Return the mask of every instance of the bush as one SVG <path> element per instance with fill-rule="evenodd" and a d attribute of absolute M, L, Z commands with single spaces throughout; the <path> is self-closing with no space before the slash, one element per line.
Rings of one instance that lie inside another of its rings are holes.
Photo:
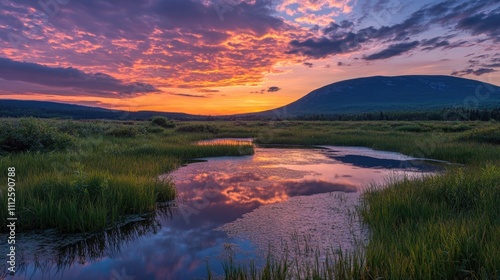
<path fill-rule="evenodd" d="M 159 116 L 155 116 L 157 117 L 153 117 L 151 121 L 151 124 L 159 126 L 165 128 L 173 128 L 175 127 L 175 123 L 171 121 L 170 122 L 167 118 Z"/>
<path fill-rule="evenodd" d="M 462 124 L 458 124 L 456 125 L 450 126 L 446 126 L 441 129 L 445 132 L 463 132 L 471 129 L 472 128 L 468 125 Z"/>
<path fill-rule="evenodd" d="M 417 124 L 406 124 L 408 125 L 403 125 L 398 127 L 395 129 L 396 131 L 411 132 L 422 132 L 429 131 L 429 129 L 428 128 L 424 128 Z"/>
<path fill-rule="evenodd" d="M 179 127 L 175 130 L 178 132 L 191 133 L 211 133 L 216 134 L 219 132 L 219 128 L 211 125 L 194 124 L 192 125 L 187 125 Z"/>
<path fill-rule="evenodd" d="M 72 121 L 66 121 L 57 124 L 57 129 L 60 131 L 76 137 L 84 137 L 94 135 L 101 135 L 110 126 L 109 124 L 94 122 Z"/>
<path fill-rule="evenodd" d="M 13 153 L 31 151 L 47 151 L 62 150 L 67 148 L 74 144 L 74 138 L 67 134 L 59 131 L 53 127 L 48 125 L 44 122 L 31 118 L 4 122 L 0 126 L 0 150 L 3 152 Z"/>
<path fill-rule="evenodd" d="M 143 130 L 147 133 L 161 133 L 165 131 L 162 127 L 152 126 L 145 126 Z"/>
<path fill-rule="evenodd" d="M 134 127 L 113 127 L 105 132 L 106 135 L 108 135 L 116 137 L 136 137 L 139 133 L 138 129 Z"/>
<path fill-rule="evenodd" d="M 466 132 L 465 135 L 460 138 L 460 140 L 465 140 L 479 142 L 495 144 L 500 144 L 500 129 L 497 127 L 489 127 L 491 128 L 486 128 L 476 129 Z"/>

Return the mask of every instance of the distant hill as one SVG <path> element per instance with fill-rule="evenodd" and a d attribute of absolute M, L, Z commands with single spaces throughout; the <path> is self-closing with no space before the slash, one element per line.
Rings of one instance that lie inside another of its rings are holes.
<path fill-rule="evenodd" d="M 102 108 L 53 102 L 39 101 L 7 100 L 0 100 L 0 117 L 31 117 L 52 118 L 85 119 L 101 119 L 124 120 L 142 120 L 150 118 L 153 116 L 163 116 L 171 119 L 188 120 L 194 120 L 204 118 L 201 116 L 192 115 L 181 113 L 175 113 L 148 111 L 131 112 L 119 110 L 113 110 Z"/>
<path fill-rule="evenodd" d="M 24 117 L 28 116 L 48 118 L 95 119 L 106 119 L 143 120 L 159 115 L 178 120 L 249 119 L 270 118 L 292 118 L 317 115 L 349 115 L 386 112 L 429 112 L 443 110 L 444 108 L 483 109 L 498 108 L 493 113 L 497 116 L 500 105 L 500 87 L 478 81 L 449 76 L 413 75 L 411 76 L 396 76 L 392 77 L 378 76 L 353 79 L 334 83 L 315 90 L 294 102 L 282 107 L 264 112 L 215 117 L 177 113 L 147 111 L 131 112 L 86 106 L 40 101 L 0 100 L 0 117 Z M 484 117 L 476 116 L 478 112 L 466 112 L 472 119 L 489 120 L 493 112 Z M 419 116 L 410 115 L 402 119 L 419 119 Z M 422 119 L 429 119 L 427 115 Z"/>
<path fill-rule="evenodd" d="M 251 114 L 239 115 L 249 117 L 254 116 L 279 117 L 284 118 L 308 115 L 329 114 L 356 114 L 374 112 L 430 111 L 444 108 L 463 107 L 474 109 L 489 108 L 500 108 L 500 87 L 478 81 L 450 76 L 412 75 L 410 76 L 396 76 L 392 77 L 378 76 L 352 79 L 334 83 L 315 90 L 296 101 L 285 106 L 272 110 Z"/>

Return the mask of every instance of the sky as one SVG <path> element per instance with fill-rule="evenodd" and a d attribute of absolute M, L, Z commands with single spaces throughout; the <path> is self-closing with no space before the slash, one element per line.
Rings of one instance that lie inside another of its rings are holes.
<path fill-rule="evenodd" d="M 220 115 L 261 111 L 283 106 L 300 98 L 316 88 L 342 80 L 379 75 L 452 75 L 500 85 L 500 2 L 493 0 L 414 1 L 396 0 L 34 0 L 14 1 L 0 0 L 0 99 L 13 99 L 52 101 L 133 111 L 149 110 L 209 115 Z"/>

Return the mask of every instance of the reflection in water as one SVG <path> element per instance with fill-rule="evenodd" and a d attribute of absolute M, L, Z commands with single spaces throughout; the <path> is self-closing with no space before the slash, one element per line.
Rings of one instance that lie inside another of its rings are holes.
<path fill-rule="evenodd" d="M 122 248 L 125 243 L 133 242 L 142 236 L 150 234 L 156 234 L 161 226 L 158 219 L 171 219 L 174 209 L 168 204 L 158 205 L 157 210 L 155 215 L 148 215 L 131 217 L 125 221 L 120 225 L 97 234 L 93 234 L 88 236 L 79 234 L 61 234 L 56 230 L 47 230 L 18 234 L 19 241 L 16 250 L 20 250 L 24 253 L 16 258 L 16 276 L 22 276 L 23 279 L 37 279 L 38 274 L 50 275 L 53 277 L 65 277 L 62 273 L 64 270 L 78 264 L 84 266 L 101 259 L 107 255 L 119 255 Z M 3 263 L 0 267 L 3 273 L 7 271 Z M 1 273 L 2 279 L 9 276 Z"/>
<path fill-rule="evenodd" d="M 434 169 L 421 165 L 406 165 L 411 158 L 398 154 L 381 152 L 366 149 L 327 147 L 324 149 L 271 149 L 255 148 L 254 156 L 211 158 L 185 166 L 170 174 L 162 175 L 161 178 L 171 177 L 176 184 L 178 195 L 172 215 L 157 215 L 152 219 L 127 225 L 117 230 L 111 230 L 101 235 L 66 245 L 57 243 L 55 238 L 38 242 L 38 247 L 24 249 L 24 256 L 36 251 L 45 251 L 45 257 L 26 258 L 22 272 L 16 275 L 16 279 L 39 279 L 43 277 L 53 279 L 110 279 L 121 273 L 140 279 L 189 279 L 206 276 L 206 266 L 210 265 L 215 273 L 222 273 L 221 256 L 225 248 L 237 246 L 239 250 L 238 259 L 255 257 L 265 244 L 281 241 L 293 232 L 301 234 L 307 233 L 313 240 L 321 240 L 321 246 L 337 243 L 346 247 L 352 238 L 362 233 L 357 229 L 349 228 L 349 208 L 356 204 L 360 193 L 369 183 L 383 183 L 386 177 L 403 175 L 419 176 Z M 21 244 L 42 235 L 20 237 Z M 63 241 L 67 237 L 55 236 Z"/>

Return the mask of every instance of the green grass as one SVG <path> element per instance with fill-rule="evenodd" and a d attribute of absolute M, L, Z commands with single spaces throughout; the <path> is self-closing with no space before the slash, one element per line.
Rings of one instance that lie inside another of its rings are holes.
<path fill-rule="evenodd" d="M 360 210 L 362 218 L 370 226 L 371 236 L 366 249 L 366 266 L 364 274 L 383 279 L 500 279 L 500 273 L 500 188 L 500 167 L 488 164 L 482 167 L 462 168 L 450 170 L 444 175 L 427 178 L 397 182 L 381 190 L 371 190 L 364 195 L 364 202 Z"/>
<path fill-rule="evenodd" d="M 500 279 L 500 147 L 498 140 L 499 122 L 376 122 L 279 121 L 197 122 L 176 122 L 176 128 L 172 129 L 150 122 L 132 122 L 104 121 L 82 122 L 46 120 L 41 126 L 46 131 L 73 139 L 71 144 L 17 152 L 4 151 L 0 164 L 4 177 L 9 166 L 16 166 L 16 200 L 21 230 L 54 227 L 66 232 L 99 231 L 130 214 L 152 213 L 156 202 L 172 199 L 176 188 L 169 182 L 160 182 L 155 179 L 159 175 L 177 168 L 184 160 L 201 157 L 250 154 L 253 150 L 236 146 L 195 146 L 190 143 L 204 139 L 228 137 L 254 137 L 257 144 L 274 145 L 333 145 L 364 146 L 382 150 L 395 151 L 418 157 L 430 158 L 465 164 L 464 168 L 450 167 L 445 174 L 428 178 L 395 182 L 381 188 L 371 190 L 364 195 L 359 211 L 360 218 L 370 227 L 369 241 L 365 246 L 352 253 L 332 252 L 322 261 L 313 254 L 308 260 L 293 258 L 276 259 L 271 254 L 263 261 L 240 263 L 230 259 L 223 266 L 227 279 Z M 2 231 L 6 229 L 6 196 L 2 198 L 0 208 Z M 32 143 L 38 143 L 39 138 L 31 138 Z M 5 193 L 5 183 L 0 189 Z M 36 134 L 43 138 L 48 134 Z M 6 123 L 16 120 L 1 120 Z M 18 135 L 30 136 L 24 132 Z"/>
<path fill-rule="evenodd" d="M 128 215 L 153 213 L 156 203 L 171 200 L 175 195 L 175 186 L 170 181 L 159 181 L 157 177 L 178 167 L 186 160 L 201 157 L 224 156 L 236 156 L 254 153 L 250 146 L 243 149 L 237 146 L 196 146 L 193 142 L 202 139 L 211 138 L 212 134 L 202 133 L 191 133 L 187 135 L 165 131 L 159 133 L 149 131 L 151 124 L 144 122 L 79 122 L 31 119 L 26 121 L 42 128 L 46 135 L 45 131 L 55 134 L 74 135 L 74 142 L 68 146 L 6 153 L 0 160 L 3 181 L 7 182 L 7 168 L 12 166 L 16 168 L 16 214 L 20 222 L 16 230 L 21 231 L 33 229 L 57 228 L 62 232 L 86 232 L 103 230 L 122 220 Z M 7 212 L 7 196 L 3 195 L 0 201 L 0 218 L 2 222 L 2 232 L 6 230 Z M 35 144 L 38 140 L 28 133 L 20 134 Z M 0 190 L 6 194 L 8 184 L 3 184 Z M 10 123 L 18 120 L 2 120 L 2 123 Z M 111 130 L 120 133 L 109 133 Z"/>
<path fill-rule="evenodd" d="M 258 143 L 271 144 L 336 145 L 365 146 L 377 149 L 396 151 L 415 156 L 444 160 L 465 164 L 464 168 L 450 167 L 444 174 L 422 179 L 393 182 L 386 186 L 372 189 L 365 194 L 358 210 L 363 222 L 369 226 L 370 234 L 368 243 L 354 252 L 327 255 L 324 261 L 304 262 L 304 259 L 274 259 L 271 254 L 262 266 L 256 268 L 255 263 L 238 263 L 226 260 L 224 270 L 226 279 L 500 279 L 500 199 L 500 146 L 497 138 L 500 127 L 498 122 L 468 122 L 464 123 L 450 122 L 268 122 L 268 129 L 262 129 L 262 125 L 247 123 L 236 128 L 222 127 L 220 134 L 233 136 L 234 131 L 244 127 L 252 129 Z M 294 268 L 293 262 L 303 262 Z"/>

